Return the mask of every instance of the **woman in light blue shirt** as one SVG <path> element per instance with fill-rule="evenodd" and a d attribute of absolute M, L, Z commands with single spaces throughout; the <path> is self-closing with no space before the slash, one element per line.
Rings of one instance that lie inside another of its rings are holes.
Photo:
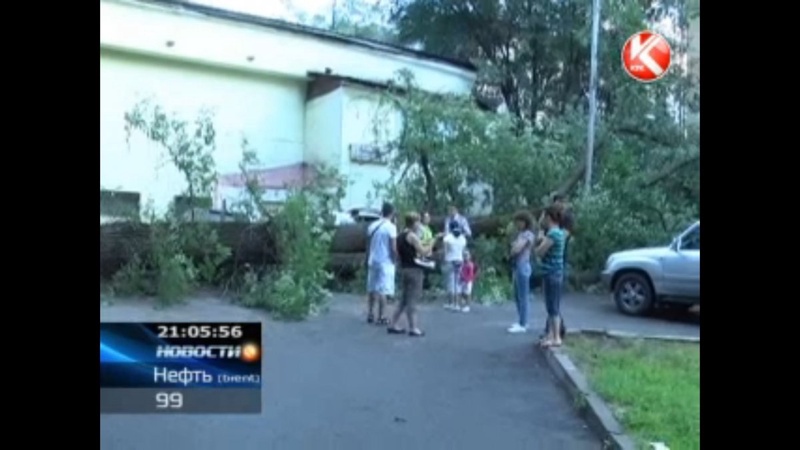
<path fill-rule="evenodd" d="M 509 333 L 523 333 L 527 331 L 528 321 L 528 311 L 530 292 L 530 279 L 532 274 L 531 253 L 535 239 L 533 231 L 533 219 L 528 212 L 519 212 L 514 217 L 517 234 L 512 244 L 510 255 L 512 266 L 512 278 L 514 297 L 516 303 L 518 315 L 518 321 L 508 328 Z"/>

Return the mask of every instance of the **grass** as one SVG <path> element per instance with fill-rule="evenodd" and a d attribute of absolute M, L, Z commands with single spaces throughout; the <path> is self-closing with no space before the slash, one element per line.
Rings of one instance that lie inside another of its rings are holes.
<path fill-rule="evenodd" d="M 698 450 L 700 446 L 700 350 L 698 344 L 603 338 L 576 336 L 567 341 L 567 351 L 586 375 L 592 388 L 607 401 L 627 431 L 646 449 L 648 442 L 663 442 L 672 450 Z"/>

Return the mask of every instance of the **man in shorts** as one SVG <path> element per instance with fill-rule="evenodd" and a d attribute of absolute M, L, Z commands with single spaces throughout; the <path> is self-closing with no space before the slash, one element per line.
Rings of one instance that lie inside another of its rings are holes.
<path fill-rule="evenodd" d="M 367 322 L 382 325 L 388 324 L 388 320 L 384 315 L 387 297 L 393 297 L 395 293 L 395 262 L 397 258 L 397 228 L 393 221 L 395 213 L 394 207 L 389 203 L 384 203 L 381 210 L 382 218 L 370 224 L 367 230 L 368 236 L 368 265 L 367 281 L 368 301 L 368 313 Z M 374 303 L 378 304 L 377 320 L 374 314 Z"/>

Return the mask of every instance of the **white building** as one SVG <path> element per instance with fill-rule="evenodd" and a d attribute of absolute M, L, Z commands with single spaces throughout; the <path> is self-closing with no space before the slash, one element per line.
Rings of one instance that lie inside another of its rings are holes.
<path fill-rule="evenodd" d="M 400 115 L 379 107 L 379 90 L 402 69 L 410 70 L 420 88 L 433 92 L 469 93 L 475 79 L 474 66 L 420 52 L 278 21 L 182 2 L 162 0 L 100 0 L 100 170 L 101 198 L 110 191 L 139 192 L 142 202 L 151 201 L 157 210 L 162 210 L 186 188 L 180 175 L 164 158 L 163 150 L 139 136 L 127 143 L 123 116 L 140 100 L 146 98 L 190 121 L 205 107 L 214 110 L 217 135 L 216 164 L 222 188 L 215 200 L 218 206 L 226 195 L 225 186 L 236 187 L 242 151 L 241 140 L 245 136 L 265 167 L 259 175 L 276 200 L 280 200 L 282 189 L 309 176 L 309 166 L 321 163 L 334 167 L 351 182 L 343 206 L 367 205 L 374 182 L 384 182 L 390 178 L 385 156 L 373 152 L 400 130 Z M 378 121 L 387 134 L 376 138 L 375 125 Z"/>

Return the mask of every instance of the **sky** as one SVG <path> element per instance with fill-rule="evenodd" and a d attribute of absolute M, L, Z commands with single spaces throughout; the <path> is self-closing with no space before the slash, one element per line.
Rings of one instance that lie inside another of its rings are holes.
<path fill-rule="evenodd" d="M 197 3 L 229 10 L 261 16 L 286 20 L 293 20 L 295 17 L 288 5 L 291 4 L 298 10 L 310 16 L 318 15 L 329 16 L 335 0 L 293 0 L 289 1 L 283 0 L 193 0 Z"/>

